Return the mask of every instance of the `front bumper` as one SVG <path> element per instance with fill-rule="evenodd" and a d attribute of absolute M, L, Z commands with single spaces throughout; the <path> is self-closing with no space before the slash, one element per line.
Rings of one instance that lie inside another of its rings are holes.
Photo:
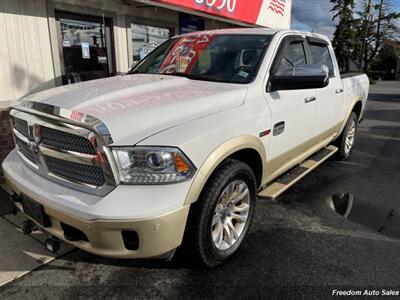
<path fill-rule="evenodd" d="M 44 207 L 44 211 L 49 217 L 51 226 L 42 229 L 52 235 L 83 250 L 99 256 L 118 258 L 146 258 L 161 257 L 176 248 L 181 244 L 184 231 L 189 210 L 189 205 L 178 210 L 156 218 L 138 221 L 123 220 L 102 220 L 86 221 L 48 207 Z M 62 223 L 77 229 L 84 233 L 88 240 L 71 241 L 66 238 Z M 122 236 L 122 231 L 129 231 L 138 233 L 138 250 L 128 250 Z M 16 207 L 24 214 L 21 203 L 15 203 Z"/>
<path fill-rule="evenodd" d="M 25 166 L 14 150 L 3 163 L 3 168 L 6 180 L 11 189 L 18 195 L 23 194 L 39 203 L 44 207 L 44 211 L 50 218 L 51 226 L 42 229 L 50 234 L 79 248 L 94 254 L 107 257 L 124 258 L 144 258 L 159 257 L 173 250 L 181 244 L 185 228 L 190 205 L 183 205 L 190 183 L 185 183 L 181 185 L 167 185 L 159 188 L 145 187 L 119 186 L 107 196 L 101 197 L 80 192 L 60 185 L 40 176 Z M 122 235 L 123 231 L 136 232 L 139 240 L 138 248 L 134 250 L 127 248 Z M 80 231 L 85 235 L 86 239 L 71 241 L 63 225 L 69 226 Z M 21 202 L 15 202 L 16 207 L 23 212 Z"/>

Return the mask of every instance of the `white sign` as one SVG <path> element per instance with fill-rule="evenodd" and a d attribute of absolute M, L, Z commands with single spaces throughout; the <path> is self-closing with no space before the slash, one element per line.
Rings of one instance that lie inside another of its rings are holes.
<path fill-rule="evenodd" d="M 291 16 L 292 0 L 264 0 L 261 7 L 256 24 L 267 27 L 271 28 L 282 29 L 290 29 L 291 25 Z"/>
<path fill-rule="evenodd" d="M 82 53 L 82 58 L 85 59 L 90 59 L 90 50 L 89 43 L 81 43 Z"/>

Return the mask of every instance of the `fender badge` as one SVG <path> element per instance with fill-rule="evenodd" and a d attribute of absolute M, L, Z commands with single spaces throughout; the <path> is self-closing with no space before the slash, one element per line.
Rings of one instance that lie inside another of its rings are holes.
<path fill-rule="evenodd" d="M 271 132 L 271 130 L 269 129 L 267 130 L 266 130 L 260 133 L 259 135 L 260 139 L 262 137 L 264 137 L 270 134 Z"/>

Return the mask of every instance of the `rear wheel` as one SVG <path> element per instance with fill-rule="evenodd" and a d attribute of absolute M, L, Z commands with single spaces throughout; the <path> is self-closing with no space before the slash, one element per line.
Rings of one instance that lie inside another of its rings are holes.
<path fill-rule="evenodd" d="M 251 223 L 253 217 L 256 198 L 256 180 L 252 171 L 248 165 L 236 160 L 229 159 L 224 162 L 212 176 L 203 190 L 198 201 L 192 206 L 190 214 L 187 235 L 187 242 L 190 249 L 198 261 L 210 267 L 216 266 L 236 252 L 242 243 Z"/>
<path fill-rule="evenodd" d="M 355 112 L 352 112 L 341 135 L 337 140 L 336 142 L 336 146 L 338 146 L 339 150 L 337 156 L 338 159 L 343 161 L 347 160 L 350 156 L 354 146 L 356 138 L 356 135 L 358 127 L 358 118 Z"/>

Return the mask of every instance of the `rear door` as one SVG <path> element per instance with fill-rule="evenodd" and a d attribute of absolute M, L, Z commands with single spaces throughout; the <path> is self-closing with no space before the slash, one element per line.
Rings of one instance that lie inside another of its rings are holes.
<path fill-rule="evenodd" d="M 311 37 L 307 37 L 311 62 L 314 64 L 325 65 L 329 68 L 329 84 L 327 87 L 316 90 L 317 102 L 316 127 L 315 132 L 317 136 L 325 137 L 334 134 L 341 118 L 341 112 L 344 104 L 343 101 L 343 87 L 339 72 L 335 69 L 332 57 L 334 54 L 326 41 Z"/>
<path fill-rule="evenodd" d="M 315 127 L 317 106 L 315 101 L 317 92 L 313 89 L 299 89 L 297 90 L 280 90 L 266 93 L 266 97 L 272 113 L 273 134 L 268 153 L 268 158 L 270 162 L 269 176 L 279 171 L 280 168 L 285 166 L 298 157 L 304 152 L 304 147 L 309 147 L 308 144 L 312 142 Z M 307 54 L 306 41 L 300 36 L 290 36 L 283 39 L 274 60 L 272 67 L 270 71 L 270 75 L 286 76 L 292 76 L 294 66 L 307 64 L 309 61 Z"/>

